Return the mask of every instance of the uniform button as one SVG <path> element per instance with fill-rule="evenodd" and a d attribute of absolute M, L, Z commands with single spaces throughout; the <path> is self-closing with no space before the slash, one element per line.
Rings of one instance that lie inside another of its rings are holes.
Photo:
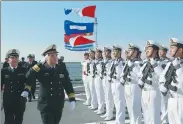
<path fill-rule="evenodd" d="M 11 81 L 11 83 L 12 83 L 12 82 Z"/>
<path fill-rule="evenodd" d="M 51 90 L 53 89 L 52 87 Z"/>
<path fill-rule="evenodd" d="M 18 82 L 19 84 L 19 81 Z"/>
<path fill-rule="evenodd" d="M 59 95 L 61 95 L 60 92 Z"/>
<path fill-rule="evenodd" d="M 51 96 L 53 95 L 52 93 Z"/>
<path fill-rule="evenodd" d="M 11 92 L 13 92 L 12 90 Z"/>
<path fill-rule="evenodd" d="M 60 85 L 60 82 L 59 83 Z"/>
<path fill-rule="evenodd" d="M 51 83 L 52 85 L 52 82 Z"/>

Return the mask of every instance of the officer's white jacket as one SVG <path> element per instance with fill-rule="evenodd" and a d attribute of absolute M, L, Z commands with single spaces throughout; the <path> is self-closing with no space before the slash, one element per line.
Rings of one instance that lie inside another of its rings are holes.
<path fill-rule="evenodd" d="M 145 82 L 144 87 L 145 89 L 149 89 L 150 90 L 155 88 L 159 88 L 159 82 L 160 74 L 162 73 L 163 69 L 159 63 L 157 63 L 159 62 L 153 59 L 150 60 L 151 65 L 157 64 L 158 65 L 154 68 L 154 72 L 150 73 L 152 74 L 152 78 L 151 79 L 148 75 L 147 80 L 148 80 L 152 81 L 152 85 L 146 84 Z M 140 67 L 140 72 L 138 78 L 139 76 L 139 79 L 143 78 L 141 77 L 143 76 L 142 72 L 144 69 L 147 63 L 145 62 L 141 68 Z M 139 84 L 143 83 L 140 81 L 142 80 L 139 80 Z"/>

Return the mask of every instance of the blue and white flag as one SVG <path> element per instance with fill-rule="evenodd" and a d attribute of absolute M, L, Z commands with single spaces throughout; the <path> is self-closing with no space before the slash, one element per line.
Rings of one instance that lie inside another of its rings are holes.
<path fill-rule="evenodd" d="M 88 44 L 75 46 L 70 45 L 70 43 L 65 43 L 65 48 L 71 51 L 88 51 L 88 49 L 93 48 L 93 44 Z"/>
<path fill-rule="evenodd" d="M 65 20 L 64 25 L 65 33 L 66 35 L 75 34 L 79 34 L 90 33 L 94 32 L 94 23 L 77 23 L 67 20 Z"/>

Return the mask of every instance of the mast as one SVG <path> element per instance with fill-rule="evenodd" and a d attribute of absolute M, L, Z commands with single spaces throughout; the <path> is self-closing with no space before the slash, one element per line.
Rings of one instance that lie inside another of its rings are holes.
<path fill-rule="evenodd" d="M 95 26 L 95 38 L 96 42 L 95 40 L 96 48 L 98 48 L 97 33 L 97 26 L 98 24 L 97 19 L 96 17 L 94 22 Z"/>

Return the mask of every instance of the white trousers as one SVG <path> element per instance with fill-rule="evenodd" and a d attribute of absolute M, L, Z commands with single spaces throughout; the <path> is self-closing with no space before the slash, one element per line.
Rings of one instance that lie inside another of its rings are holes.
<path fill-rule="evenodd" d="M 98 111 L 99 113 L 103 113 L 104 112 L 105 102 L 104 94 L 102 80 L 99 76 L 96 76 L 95 81 L 95 86 L 97 98 L 98 104 Z"/>
<path fill-rule="evenodd" d="M 91 104 L 91 95 L 89 83 L 89 76 L 84 75 L 82 76 L 83 78 L 83 83 L 85 88 L 86 100 L 86 104 L 89 105 Z"/>
<path fill-rule="evenodd" d="M 169 98 L 168 101 L 168 114 L 169 124 L 183 124 L 183 98 Z"/>
<path fill-rule="evenodd" d="M 145 91 L 143 88 L 142 92 L 142 96 L 141 101 L 143 113 L 144 119 L 144 124 L 161 124 L 160 114 L 161 110 L 161 96 L 160 91 L 158 88 L 153 90 L 149 90 Z"/>
<path fill-rule="evenodd" d="M 162 95 L 162 92 L 161 95 L 161 122 L 164 124 L 168 124 L 168 112 L 167 108 L 168 104 L 168 93 L 166 96 Z"/>
<path fill-rule="evenodd" d="M 103 86 L 105 98 L 106 110 L 106 117 L 111 118 L 113 117 L 114 106 L 114 102 L 112 93 L 111 84 L 108 80 L 109 79 L 105 76 L 103 80 L 102 79 L 103 83 Z"/>
<path fill-rule="evenodd" d="M 113 79 L 111 84 L 112 92 L 114 100 L 114 102 L 116 110 L 116 123 L 119 124 L 125 124 L 125 120 L 126 110 L 125 112 L 126 105 L 124 91 L 124 86 L 122 86 L 122 84 L 117 80 L 115 80 Z"/>
<path fill-rule="evenodd" d="M 98 107 L 97 104 L 97 98 L 95 86 L 94 78 L 90 75 L 89 78 L 89 84 L 91 95 L 91 107 L 94 109 Z"/>
<path fill-rule="evenodd" d="M 126 103 L 130 119 L 130 124 L 141 124 L 142 117 L 141 106 L 141 91 L 140 87 L 136 84 L 131 84 L 129 85 L 125 85 L 125 95 Z"/>

